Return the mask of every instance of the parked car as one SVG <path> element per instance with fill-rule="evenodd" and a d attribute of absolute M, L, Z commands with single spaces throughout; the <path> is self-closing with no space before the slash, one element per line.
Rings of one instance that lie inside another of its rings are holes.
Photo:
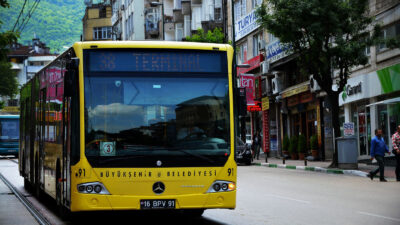
<path fill-rule="evenodd" d="M 243 142 L 240 138 L 237 137 L 236 156 L 237 162 L 240 163 L 245 163 L 246 165 L 250 165 L 252 161 L 251 145 L 248 144 Z"/>

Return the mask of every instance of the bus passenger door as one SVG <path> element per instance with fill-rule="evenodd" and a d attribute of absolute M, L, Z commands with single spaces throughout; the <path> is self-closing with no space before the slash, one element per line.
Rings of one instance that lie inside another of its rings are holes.
<path fill-rule="evenodd" d="M 62 115 L 63 121 L 62 119 L 63 142 L 63 153 L 62 160 L 63 158 L 62 167 L 62 178 L 63 180 L 61 200 L 65 206 L 70 207 L 70 202 L 71 190 L 70 183 L 71 185 L 70 168 L 71 143 L 71 125 L 70 97 L 64 97 L 63 100 Z"/>
<path fill-rule="evenodd" d="M 40 118 L 41 116 L 40 125 L 40 130 L 38 133 L 39 138 L 38 161 L 38 165 L 34 165 L 39 167 L 37 171 L 40 173 L 37 175 L 39 179 L 40 184 L 44 184 L 44 174 L 43 163 L 45 158 L 44 149 L 45 145 L 46 127 L 47 119 L 48 119 L 46 115 L 46 89 L 42 89 L 40 92 L 40 107 L 41 113 Z"/>

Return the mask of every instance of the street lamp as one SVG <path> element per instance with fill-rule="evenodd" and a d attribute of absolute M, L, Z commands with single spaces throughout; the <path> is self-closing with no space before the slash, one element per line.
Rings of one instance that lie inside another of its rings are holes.
<path fill-rule="evenodd" d="M 150 6 L 154 7 L 159 6 L 161 5 L 162 9 L 162 40 L 165 40 L 164 25 L 164 6 L 163 2 L 150 2 Z"/>

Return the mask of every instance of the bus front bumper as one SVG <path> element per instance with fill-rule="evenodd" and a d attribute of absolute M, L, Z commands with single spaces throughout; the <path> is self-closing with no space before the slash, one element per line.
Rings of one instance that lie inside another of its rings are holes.
<path fill-rule="evenodd" d="M 71 197 L 71 212 L 84 211 L 97 211 L 120 210 L 141 210 L 140 200 L 169 200 L 173 199 L 176 200 L 175 209 L 202 209 L 221 208 L 234 209 L 236 202 L 236 191 L 212 193 L 194 194 L 187 195 L 143 196 L 106 195 L 94 194 L 85 194 L 74 192 Z"/>

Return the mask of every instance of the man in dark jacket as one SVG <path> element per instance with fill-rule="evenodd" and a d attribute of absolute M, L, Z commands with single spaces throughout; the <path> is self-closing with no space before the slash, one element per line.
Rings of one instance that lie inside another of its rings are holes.
<path fill-rule="evenodd" d="M 386 151 L 390 154 L 389 150 L 383 139 L 382 135 L 382 131 L 383 130 L 379 129 L 375 131 L 376 135 L 371 141 L 371 160 L 376 159 L 378 163 L 379 167 L 376 169 L 371 171 L 368 175 L 372 181 L 375 175 L 379 172 L 380 172 L 380 182 L 384 182 L 388 181 L 384 178 L 384 156 Z"/>

